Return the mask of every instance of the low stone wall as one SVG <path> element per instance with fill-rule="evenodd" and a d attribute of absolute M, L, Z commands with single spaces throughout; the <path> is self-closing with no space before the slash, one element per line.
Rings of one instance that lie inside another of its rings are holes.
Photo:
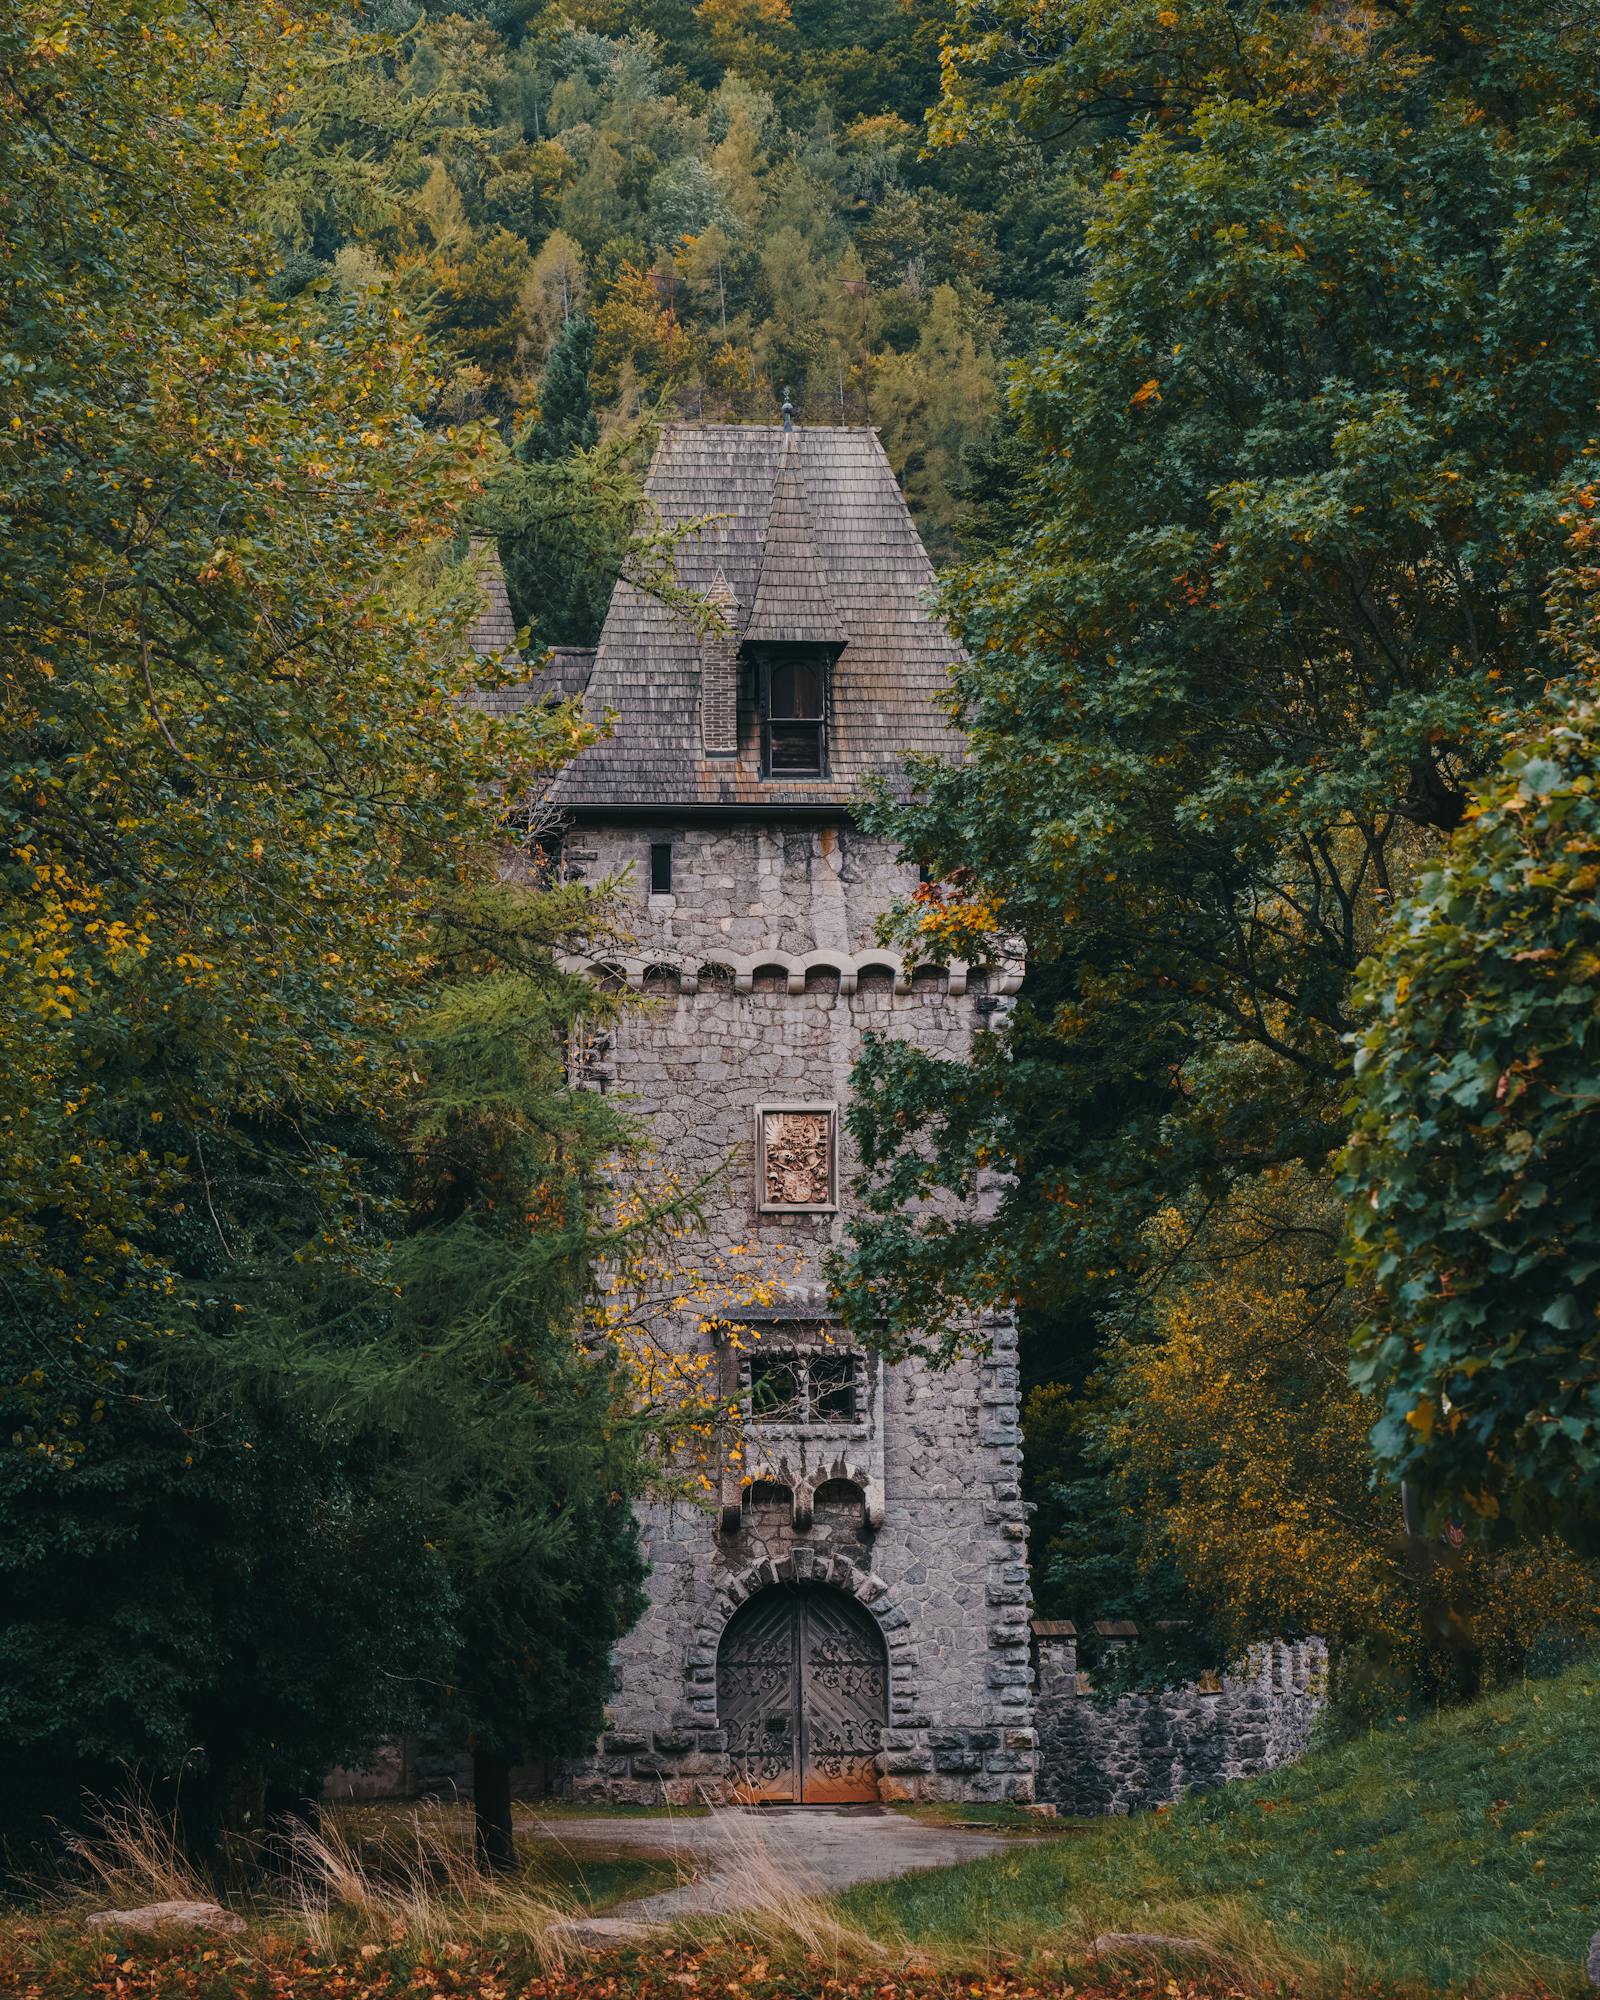
<path fill-rule="evenodd" d="M 1212 1676 L 1184 1688 L 1128 1695 L 1107 1704 L 1093 1699 L 1088 1677 L 1078 1671 L 1078 1633 L 1070 1621 L 1036 1621 L 1033 1627 L 1037 1652 L 1038 1797 L 1069 1816 L 1124 1814 L 1175 1801 L 1184 1791 L 1205 1789 L 1293 1762 L 1306 1750 L 1315 1715 L 1325 1699 L 1328 1651 L 1320 1639 L 1257 1646 L 1236 1673 Z M 1096 1625 L 1096 1634 L 1114 1644 L 1137 1637 L 1137 1628 L 1126 1623 Z"/>

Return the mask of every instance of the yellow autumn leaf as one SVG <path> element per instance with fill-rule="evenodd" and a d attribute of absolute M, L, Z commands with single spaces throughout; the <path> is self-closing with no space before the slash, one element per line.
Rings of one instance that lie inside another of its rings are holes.
<path fill-rule="evenodd" d="M 1138 407 L 1153 399 L 1160 400 L 1159 382 L 1157 378 L 1150 378 L 1137 389 L 1130 398 L 1130 407 Z"/>

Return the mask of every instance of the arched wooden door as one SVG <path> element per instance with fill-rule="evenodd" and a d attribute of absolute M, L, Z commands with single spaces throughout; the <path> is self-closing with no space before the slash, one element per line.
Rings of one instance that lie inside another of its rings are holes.
<path fill-rule="evenodd" d="M 848 1596 L 823 1586 L 777 1585 L 753 1597 L 730 1619 L 719 1646 L 717 1672 L 719 1723 L 728 1734 L 732 1778 L 738 1795 L 752 1802 L 831 1803 L 877 1799 L 877 1759 L 887 1715 L 887 1661 L 882 1639 L 870 1614 Z"/>

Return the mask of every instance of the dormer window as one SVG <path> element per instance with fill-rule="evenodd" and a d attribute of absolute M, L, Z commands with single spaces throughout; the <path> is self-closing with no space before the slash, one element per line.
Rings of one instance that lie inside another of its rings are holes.
<path fill-rule="evenodd" d="M 826 769 L 826 738 L 829 668 L 828 655 L 817 651 L 791 652 L 771 653 L 765 661 L 764 738 L 764 770 L 771 777 L 823 776 Z"/>

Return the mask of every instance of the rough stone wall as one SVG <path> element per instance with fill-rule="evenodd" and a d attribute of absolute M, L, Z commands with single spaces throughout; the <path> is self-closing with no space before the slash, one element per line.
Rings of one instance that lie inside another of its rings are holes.
<path fill-rule="evenodd" d="M 715 1510 L 685 1501 L 646 1509 L 643 1524 L 651 1607 L 617 1651 L 607 1730 L 595 1757 L 567 1766 L 564 1784 L 578 1795 L 685 1801 L 718 1791 L 728 1768 L 716 1704 L 716 1647 L 725 1623 L 751 1593 L 779 1580 L 828 1582 L 868 1607 L 885 1639 L 891 1675 L 880 1784 L 884 1797 L 1030 1798 L 1035 1748 L 1015 1330 L 1003 1322 L 986 1328 L 987 1346 L 946 1371 L 872 1361 L 864 1421 L 838 1430 L 751 1426 L 749 1466 L 808 1498 L 794 1509 L 746 1505 L 728 1526 Z M 592 1060 L 594 1080 L 649 1123 L 659 1165 L 693 1179 L 722 1167 L 727 1173 L 708 1219 L 708 1250 L 740 1246 L 785 1283 L 785 1310 L 812 1317 L 800 1334 L 825 1327 L 821 1259 L 844 1236 L 845 1211 L 765 1213 L 758 1203 L 755 1108 L 771 1101 L 838 1106 L 842 1201 L 855 1163 L 843 1126 L 851 1067 L 869 1030 L 914 1040 L 930 1053 L 959 1057 L 1002 1000 L 983 980 L 908 970 L 873 943 L 875 919 L 917 880 L 885 843 L 838 825 L 662 825 L 579 826 L 566 837 L 563 866 L 570 878 L 630 875 L 637 934 L 626 961 L 644 996 Z M 848 1477 L 868 1498 L 865 1510 L 809 1508 L 809 1495 L 823 1479 Z M 673 895 L 649 896 L 649 846 L 673 842 Z"/>
<path fill-rule="evenodd" d="M 1105 1705 L 1093 1700 L 1087 1676 L 1078 1673 L 1076 1629 L 1066 1621 L 1040 1622 L 1037 1630 L 1038 1797 L 1073 1816 L 1123 1814 L 1173 1802 L 1186 1791 L 1206 1789 L 1295 1761 L 1308 1747 L 1312 1725 L 1326 1694 L 1327 1653 L 1323 1641 L 1279 1642 L 1254 1648 L 1238 1673 L 1216 1676 L 1183 1688 L 1126 1696 Z"/>
<path fill-rule="evenodd" d="M 601 880 L 627 877 L 623 898 L 634 907 L 639 951 L 666 959 L 712 957 L 717 946 L 738 956 L 755 953 L 802 954 L 820 950 L 859 951 L 875 944 L 875 923 L 897 897 L 916 888 L 916 867 L 896 861 L 893 844 L 836 822 L 750 822 L 685 824 L 665 818 L 659 822 L 575 826 L 563 841 L 563 869 L 569 879 Z M 673 894 L 650 896 L 649 848 L 664 841 L 673 845 Z"/>

